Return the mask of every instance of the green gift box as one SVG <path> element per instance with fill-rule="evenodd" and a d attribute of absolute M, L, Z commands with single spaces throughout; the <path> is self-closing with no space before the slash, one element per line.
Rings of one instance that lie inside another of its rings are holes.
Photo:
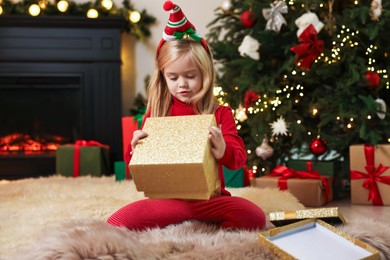
<path fill-rule="evenodd" d="M 116 161 L 115 163 L 114 161 L 114 166 L 115 180 L 118 181 L 122 181 L 127 179 L 126 173 L 127 169 L 126 164 L 124 161 Z"/>
<path fill-rule="evenodd" d="M 333 197 L 337 199 L 343 198 L 347 194 L 346 187 L 347 178 L 345 172 L 348 170 L 344 168 L 345 166 L 343 162 L 334 160 L 332 161 L 321 161 L 299 160 L 289 160 L 286 164 L 287 167 L 293 169 L 297 171 L 305 171 L 309 169 L 307 163 L 310 162 L 312 163 L 312 169 L 319 172 L 321 176 L 327 176 L 332 177 Z"/>
<path fill-rule="evenodd" d="M 109 150 L 107 147 L 97 146 L 83 146 L 79 147 L 80 151 L 79 162 L 79 172 L 78 174 L 74 172 L 75 145 L 63 145 L 59 146 L 56 152 L 56 172 L 60 175 L 77 177 L 79 175 L 90 175 L 97 176 L 108 175 L 110 172 Z"/>
<path fill-rule="evenodd" d="M 243 187 L 244 185 L 244 168 L 241 168 L 237 170 L 231 170 L 225 167 L 223 167 L 224 178 L 225 182 L 225 186 L 228 187 L 236 188 Z"/>

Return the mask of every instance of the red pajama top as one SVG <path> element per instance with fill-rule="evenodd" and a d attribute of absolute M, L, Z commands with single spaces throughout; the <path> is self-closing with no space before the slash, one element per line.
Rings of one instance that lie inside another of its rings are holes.
<path fill-rule="evenodd" d="M 244 166 L 247 158 L 245 151 L 245 147 L 242 138 L 238 134 L 236 127 L 235 121 L 233 116 L 231 108 L 226 106 L 219 106 L 215 113 L 214 113 L 217 125 L 221 125 L 221 129 L 226 143 L 226 148 L 224 156 L 218 161 L 218 172 L 221 183 L 221 194 L 230 196 L 230 194 L 225 188 L 225 184 L 222 165 L 229 169 L 234 170 L 238 169 Z M 193 107 L 192 106 L 182 102 L 175 98 L 173 98 L 173 103 L 171 107 L 170 116 L 175 116 L 196 115 Z M 131 153 L 131 144 L 129 144 L 128 151 L 125 158 L 127 165 L 131 159 L 130 151 Z M 146 119 L 146 118 L 150 117 L 150 112 L 147 112 L 144 116 L 143 121 L 143 125 Z"/>

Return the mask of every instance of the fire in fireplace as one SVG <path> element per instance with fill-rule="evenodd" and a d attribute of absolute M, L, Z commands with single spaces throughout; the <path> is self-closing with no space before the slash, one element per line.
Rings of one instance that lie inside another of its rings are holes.
<path fill-rule="evenodd" d="M 15 153 L 35 154 L 47 152 L 50 153 L 57 150 L 57 149 L 61 144 L 65 144 L 63 137 L 59 136 L 54 136 L 47 138 L 38 136 L 34 138 L 28 134 L 14 133 L 15 134 L 10 134 L 0 138 L 0 154 L 5 155 Z"/>
<path fill-rule="evenodd" d="M 45 76 L 19 75 L 17 76 L 0 76 L 0 126 L 0 154 L 4 156 L 9 153 L 40 154 L 45 153 L 53 153 L 59 145 L 71 142 L 80 136 L 81 107 L 80 82 L 79 77 L 69 76 Z"/>

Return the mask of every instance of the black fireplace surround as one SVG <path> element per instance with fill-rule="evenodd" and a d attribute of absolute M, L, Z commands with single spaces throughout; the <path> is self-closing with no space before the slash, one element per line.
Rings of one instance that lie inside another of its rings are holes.
<path fill-rule="evenodd" d="M 124 20 L 117 18 L 102 18 L 93 20 L 81 17 L 50 17 L 0 16 L 0 138 L 17 133 L 26 134 L 35 138 L 46 138 L 52 136 L 60 136 L 65 143 L 73 143 L 76 139 L 94 140 L 110 146 L 111 163 L 122 159 L 121 116 L 121 96 L 120 53 L 121 36 Z M 15 179 L 29 177 L 45 176 L 55 173 L 55 152 L 39 153 L 29 153 L 17 152 L 5 153 L 3 150 L 0 154 L 0 179 Z"/>

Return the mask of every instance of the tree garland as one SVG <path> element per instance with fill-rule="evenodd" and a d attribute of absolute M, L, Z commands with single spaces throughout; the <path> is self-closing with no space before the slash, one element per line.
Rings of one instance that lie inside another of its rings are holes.
<path fill-rule="evenodd" d="M 101 17 L 118 17 L 128 21 L 125 25 L 125 30 L 130 34 L 134 36 L 138 39 L 140 38 L 149 37 L 151 34 L 149 27 L 156 22 L 156 18 L 149 14 L 144 9 L 140 12 L 136 10 L 130 0 L 123 0 L 121 8 L 116 7 L 112 0 L 97 0 L 94 2 L 77 3 L 71 0 L 55 0 L 55 2 L 51 2 L 47 0 L 23 0 L 19 2 L 15 2 L 8 0 L 0 0 L 0 16 L 14 15 L 37 16 L 82 16 L 94 19 L 98 19 Z"/>

